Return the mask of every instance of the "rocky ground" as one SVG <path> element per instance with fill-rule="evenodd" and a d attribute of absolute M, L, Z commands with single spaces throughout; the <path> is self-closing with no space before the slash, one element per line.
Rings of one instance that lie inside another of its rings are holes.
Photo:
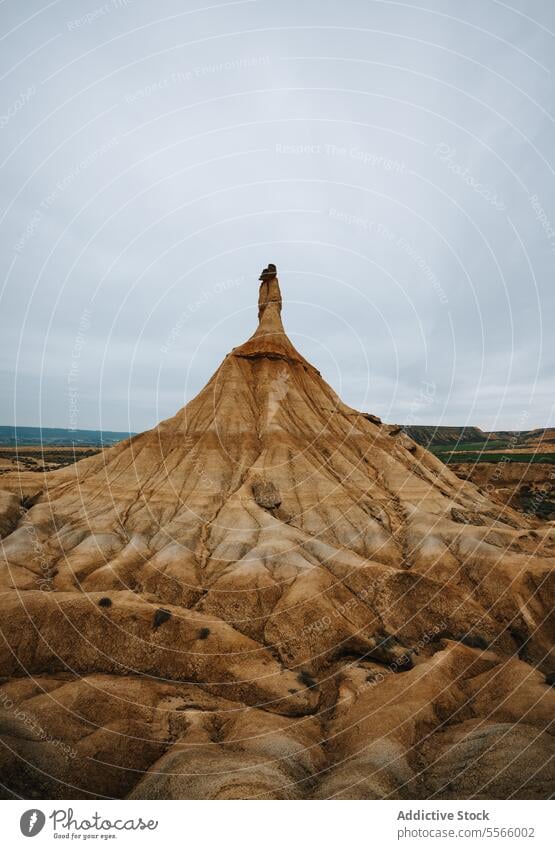
<path fill-rule="evenodd" d="M 547 463 L 523 463 L 501 462 L 496 464 L 486 463 L 465 463 L 450 465 L 453 472 L 459 476 L 476 484 L 480 490 L 501 504 L 509 506 L 529 516 L 554 522 L 555 518 L 555 466 Z"/>
<path fill-rule="evenodd" d="M 1 477 L 10 472 L 43 472 L 59 469 L 85 458 L 99 453 L 100 448 L 91 446 L 78 446 L 66 445 L 48 447 L 20 445 L 16 447 L 8 446 L 0 446 L 0 488 L 3 484 Z"/>
<path fill-rule="evenodd" d="M 65 468 L 47 472 L 9 471 L 1 476 L 0 657 L 0 758 L 4 795 L 43 798 L 115 797 L 158 798 L 547 798 L 554 790 L 553 598 L 554 526 L 514 511 L 458 476 L 403 432 L 347 407 L 289 341 L 281 322 L 281 295 L 276 277 L 261 285 L 258 329 L 248 342 L 232 350 L 201 393 L 173 417 L 154 429 Z"/>

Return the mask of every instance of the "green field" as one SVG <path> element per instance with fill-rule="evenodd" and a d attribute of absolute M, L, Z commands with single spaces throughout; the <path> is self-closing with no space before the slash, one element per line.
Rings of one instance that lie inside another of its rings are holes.
<path fill-rule="evenodd" d="M 518 447 L 516 443 L 512 445 L 508 445 L 506 441 L 494 440 L 475 442 L 465 442 L 446 444 L 436 444 L 432 443 L 430 450 L 443 452 L 464 451 L 475 451 L 480 452 L 486 450 L 501 450 Z"/>
<path fill-rule="evenodd" d="M 433 446 L 428 449 L 443 462 L 447 464 L 484 462 L 491 463 L 507 462 L 514 463 L 555 463 L 555 453 L 546 453 L 542 452 L 532 453 L 510 453 L 509 447 L 504 454 L 502 448 L 498 452 L 486 453 L 487 448 L 491 450 L 492 445 L 480 446 L 481 450 L 476 450 L 474 442 L 470 445 L 462 443 L 454 452 L 451 447 Z"/>

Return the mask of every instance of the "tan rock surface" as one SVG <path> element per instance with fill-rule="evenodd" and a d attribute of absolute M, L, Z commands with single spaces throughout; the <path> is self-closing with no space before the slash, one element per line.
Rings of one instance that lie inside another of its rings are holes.
<path fill-rule="evenodd" d="M 232 350 L 202 392 L 174 416 L 157 427 L 67 468 L 45 474 L 2 475 L 0 504 L 1 552 L 0 747 L 6 795 L 66 798 L 82 796 L 152 798 L 367 798 L 548 797 L 553 791 L 551 726 L 554 696 L 544 677 L 554 669 L 552 617 L 555 535 L 549 522 L 540 530 L 517 512 L 493 502 L 404 435 L 346 406 L 290 342 L 281 323 L 281 295 L 277 278 L 266 275 L 261 285 L 258 330 L 245 344 Z"/>

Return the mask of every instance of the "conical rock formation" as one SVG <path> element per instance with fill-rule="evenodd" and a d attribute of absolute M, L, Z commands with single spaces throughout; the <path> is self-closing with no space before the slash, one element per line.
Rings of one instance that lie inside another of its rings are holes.
<path fill-rule="evenodd" d="M 258 329 L 246 343 L 232 350 L 197 398 L 157 427 L 63 470 L 16 480 L 5 474 L 0 483 L 13 491 L 0 493 L 1 563 L 0 754 L 6 795 L 70 798 L 96 796 L 146 798 L 454 798 L 547 797 L 553 790 L 551 721 L 554 696 L 544 677 L 554 669 L 552 605 L 555 533 L 490 500 L 402 433 L 346 406 L 293 345 L 283 329 L 280 285 L 270 265 L 261 278 Z"/>

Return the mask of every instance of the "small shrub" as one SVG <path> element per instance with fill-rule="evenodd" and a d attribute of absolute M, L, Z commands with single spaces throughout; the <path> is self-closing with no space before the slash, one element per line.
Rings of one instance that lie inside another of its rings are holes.
<path fill-rule="evenodd" d="M 550 686 L 555 686 L 555 671 L 548 673 L 545 677 L 545 683 Z"/>
<path fill-rule="evenodd" d="M 112 606 L 112 600 L 108 597 L 103 597 L 98 601 L 98 605 L 103 608 L 107 608 Z"/>
<path fill-rule="evenodd" d="M 444 630 L 434 635 L 432 642 L 437 642 L 443 639 L 455 640 L 467 646 L 485 651 L 489 649 L 490 645 L 488 641 L 483 637 L 479 635 L 468 633 L 453 633 L 447 630 Z"/>
<path fill-rule="evenodd" d="M 391 650 L 396 646 L 397 642 L 396 638 L 389 634 L 385 634 L 379 637 L 379 642 L 376 648 L 381 648 L 387 651 Z"/>
<path fill-rule="evenodd" d="M 530 645 L 531 635 L 522 629 L 513 627 L 508 630 L 511 636 L 518 646 L 518 658 L 528 663 L 530 657 L 529 651 Z"/>
<path fill-rule="evenodd" d="M 461 634 L 456 637 L 458 641 L 467 646 L 485 651 L 485 650 L 489 649 L 489 643 L 486 639 L 479 635 L 469 634 Z"/>
<path fill-rule="evenodd" d="M 171 612 L 162 608 L 160 608 L 155 611 L 153 622 L 154 629 L 156 629 L 171 618 Z"/>
<path fill-rule="evenodd" d="M 317 687 L 317 683 L 312 677 L 309 673 L 302 669 L 298 676 L 298 681 L 306 687 L 311 688 Z"/>
<path fill-rule="evenodd" d="M 207 627 L 202 627 L 198 633 L 198 639 L 201 640 L 205 640 L 210 634 L 210 629 Z"/>
<path fill-rule="evenodd" d="M 395 672 L 402 672 L 411 670 L 415 666 L 409 653 L 405 653 L 394 660 L 394 661 L 391 665 Z"/>

